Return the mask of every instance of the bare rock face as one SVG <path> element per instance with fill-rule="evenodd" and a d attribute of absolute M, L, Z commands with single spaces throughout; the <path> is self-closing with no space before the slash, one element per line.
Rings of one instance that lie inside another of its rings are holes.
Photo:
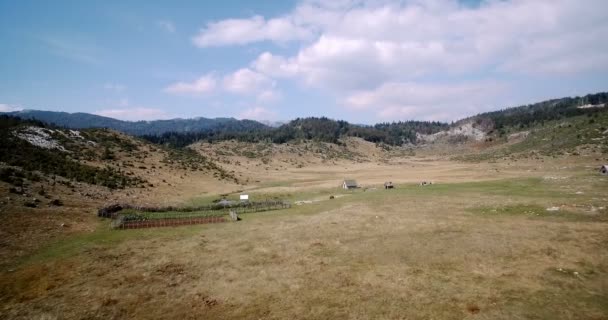
<path fill-rule="evenodd" d="M 471 139 L 475 141 L 483 141 L 486 137 L 486 133 L 479 128 L 473 125 L 473 122 L 468 122 L 451 128 L 447 130 L 428 135 L 422 134 L 417 133 L 417 140 L 423 142 L 429 143 L 442 140 L 448 140 L 454 137 L 466 137 L 467 139 Z"/>
<path fill-rule="evenodd" d="M 52 130 L 38 127 L 30 126 L 16 132 L 15 131 L 15 136 L 26 141 L 35 146 L 46 149 L 56 149 L 63 152 L 67 152 L 67 150 L 51 137 L 50 133 L 54 132 Z"/>

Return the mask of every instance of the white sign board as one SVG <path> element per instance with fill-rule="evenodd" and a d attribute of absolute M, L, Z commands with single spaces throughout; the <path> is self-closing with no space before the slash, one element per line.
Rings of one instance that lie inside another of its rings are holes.
<path fill-rule="evenodd" d="M 243 194 L 245 195 L 240 195 L 240 200 L 247 200 L 249 199 L 249 195 Z"/>

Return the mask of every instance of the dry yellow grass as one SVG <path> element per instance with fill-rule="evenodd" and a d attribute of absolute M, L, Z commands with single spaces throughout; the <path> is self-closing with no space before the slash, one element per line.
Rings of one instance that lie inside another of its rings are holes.
<path fill-rule="evenodd" d="M 25 259 L 13 262 L 0 277 L 0 316 L 13 319 L 288 319 L 608 319 L 608 266 L 607 179 L 594 174 L 595 159 L 583 157 L 474 164 L 451 162 L 437 157 L 391 157 L 386 163 L 339 161 L 335 164 L 311 163 L 302 168 L 286 164 L 279 170 L 260 170 L 245 166 L 238 172 L 252 181 L 250 185 L 219 184 L 207 177 L 191 175 L 171 188 L 160 187 L 140 192 L 138 200 L 184 202 L 200 197 L 245 189 L 255 195 L 279 194 L 294 200 L 322 200 L 281 211 L 245 215 L 239 223 L 128 231 L 109 231 L 105 221 L 90 220 L 97 230 L 54 242 Z M 364 187 L 378 187 L 387 179 L 397 183 L 397 190 L 360 190 L 329 201 L 329 195 L 344 193 L 336 187 L 344 177 L 357 179 Z M 415 187 L 422 180 L 438 183 L 429 187 Z M 561 207 L 559 212 L 547 213 L 545 207 Z"/>

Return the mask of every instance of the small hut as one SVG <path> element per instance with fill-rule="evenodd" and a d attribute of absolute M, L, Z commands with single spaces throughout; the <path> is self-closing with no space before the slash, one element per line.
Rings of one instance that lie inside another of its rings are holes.
<path fill-rule="evenodd" d="M 390 182 L 385 182 L 384 184 L 384 188 L 387 189 L 393 189 L 394 187 L 393 183 L 389 181 Z"/>
<path fill-rule="evenodd" d="M 599 172 L 603 175 L 608 175 L 608 165 L 603 165 L 602 167 L 601 165 Z"/>
<path fill-rule="evenodd" d="M 346 180 L 346 178 L 343 182 L 342 187 L 344 189 L 354 189 L 358 188 L 357 182 L 354 180 Z"/>

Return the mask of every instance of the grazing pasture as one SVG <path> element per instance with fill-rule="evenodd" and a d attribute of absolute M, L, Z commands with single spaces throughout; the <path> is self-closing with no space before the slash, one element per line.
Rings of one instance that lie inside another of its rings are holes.
<path fill-rule="evenodd" d="M 14 264 L 0 276 L 0 315 L 14 319 L 121 319 L 128 318 L 151 319 L 288 319 L 419 319 L 603 319 L 608 317 L 608 210 L 608 178 L 598 174 L 595 166 L 566 161 L 478 164 L 421 161 L 425 169 L 417 171 L 394 165 L 391 169 L 395 190 L 383 190 L 387 167 L 364 165 L 354 175 L 363 187 L 355 190 L 340 189 L 341 178 L 331 187 L 329 176 L 342 176 L 341 168 L 327 169 L 316 175 L 307 170 L 306 178 L 290 173 L 252 188 L 248 191 L 253 199 L 282 198 L 296 204 L 289 209 L 243 214 L 239 222 L 123 231 L 110 231 L 107 219 L 98 219 L 96 230 L 59 240 Z M 211 196 L 183 200 L 192 204 L 209 203 Z M 435 183 L 421 188 L 417 184 L 425 179 Z"/>

